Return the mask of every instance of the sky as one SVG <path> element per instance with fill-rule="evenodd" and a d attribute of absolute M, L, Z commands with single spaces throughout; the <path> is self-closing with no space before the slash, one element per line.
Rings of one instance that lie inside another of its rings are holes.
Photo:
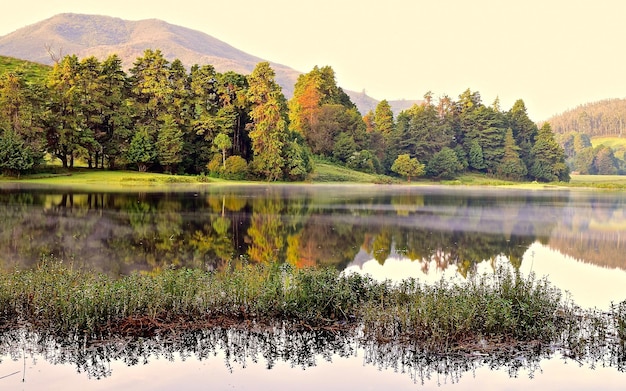
<path fill-rule="evenodd" d="M 484 104 L 490 105 L 498 96 L 502 110 L 508 110 L 517 99 L 524 99 L 531 120 L 541 121 L 579 105 L 604 99 L 626 97 L 626 46 L 623 41 L 625 30 L 626 0 L 472 0 L 425 1 L 421 0 L 218 0 L 105 0 L 23 0 L 4 7 L 0 17 L 0 36 L 61 13 L 68 12 L 111 16 L 129 20 L 158 19 L 204 32 L 250 54 L 306 72 L 316 66 L 330 65 L 335 71 L 338 84 L 345 89 L 365 92 L 378 100 L 420 99 L 430 90 L 435 98 L 445 95 L 455 98 L 467 89 L 480 92 Z"/>

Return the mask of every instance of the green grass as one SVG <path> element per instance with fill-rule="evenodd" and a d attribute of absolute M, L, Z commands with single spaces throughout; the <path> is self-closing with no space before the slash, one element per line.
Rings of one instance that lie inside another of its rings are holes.
<path fill-rule="evenodd" d="M 110 190 L 131 188 L 136 189 L 144 188 L 148 189 L 165 185 L 169 185 L 173 186 L 183 184 L 190 185 L 213 182 L 216 183 L 224 182 L 223 180 L 201 176 L 183 176 L 154 173 L 145 173 L 133 171 L 113 171 L 86 169 L 77 169 L 67 170 L 60 168 L 53 168 L 41 173 L 28 175 L 19 180 L 22 183 L 26 183 L 61 186 L 70 186 L 76 188 L 84 188 L 93 190 L 102 189 Z M 0 177 L 0 183 L 5 182 L 11 182 L 17 180 L 14 178 L 6 178 Z"/>
<path fill-rule="evenodd" d="M 353 170 L 342 166 L 327 162 L 320 161 L 316 161 L 314 171 L 308 176 L 308 181 L 316 183 L 348 182 L 363 183 L 390 183 L 396 181 L 390 177 L 366 173 Z"/>
<path fill-rule="evenodd" d="M 24 60 L 4 56 L 0 56 L 0 75 L 1 75 L 7 72 L 21 72 L 25 77 L 27 82 L 32 83 L 41 83 L 45 79 L 52 68 L 49 66 Z"/>
<path fill-rule="evenodd" d="M 560 346 L 569 350 L 591 348 L 590 341 L 595 338 L 599 344 L 609 341 L 624 343 L 626 335 L 626 302 L 612 308 L 610 312 L 584 311 L 561 299 L 561 293 L 544 279 L 524 278 L 507 269 L 499 269 L 495 274 L 475 276 L 459 284 L 443 280 L 431 286 L 410 279 L 396 285 L 386 282 L 379 283 L 358 274 L 345 275 L 332 268 L 294 269 L 285 265 L 246 265 L 230 270 L 211 272 L 185 269 L 167 270 L 153 274 L 134 274 L 117 279 L 88 271 L 77 270 L 58 261 L 48 260 L 35 269 L 0 273 L 0 329 L 24 327 L 35 332 L 47 332 L 57 336 L 80 336 L 84 338 L 104 338 L 120 334 L 146 336 L 175 329 L 191 329 L 251 322 L 257 325 L 287 322 L 307 328 L 362 328 L 364 340 L 418 344 L 427 350 L 444 351 L 485 349 L 504 342 L 514 347 L 524 343 Z"/>
<path fill-rule="evenodd" d="M 594 148 L 602 145 L 609 147 L 613 150 L 616 157 L 623 160 L 625 159 L 626 145 L 626 137 L 612 136 L 597 136 L 591 138 L 591 143 Z"/>
<path fill-rule="evenodd" d="M 596 136 L 591 138 L 592 147 L 596 147 L 600 145 L 604 145 L 610 147 L 614 149 L 622 148 L 626 148 L 626 137 L 610 136 Z"/>
<path fill-rule="evenodd" d="M 626 189 L 626 176 L 618 175 L 572 175 L 568 186 L 575 187 L 584 187 L 602 189 Z"/>

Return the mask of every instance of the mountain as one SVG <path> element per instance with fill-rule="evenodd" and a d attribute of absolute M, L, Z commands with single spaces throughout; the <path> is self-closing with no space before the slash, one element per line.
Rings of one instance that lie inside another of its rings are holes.
<path fill-rule="evenodd" d="M 578 132 L 583 133 L 591 137 L 598 136 L 622 136 L 626 128 L 626 99 L 608 99 L 584 104 L 555 116 L 547 120 L 550 124 L 554 132 L 558 134 L 566 134 L 572 132 Z"/>
<path fill-rule="evenodd" d="M 189 67 L 194 64 L 212 64 L 218 72 L 234 71 L 243 74 L 250 74 L 258 63 L 265 60 L 242 51 L 205 33 L 154 19 L 135 21 L 129 21 L 113 17 L 67 13 L 58 15 L 18 30 L 0 38 L 0 54 L 45 64 L 53 64 L 53 56 L 61 57 L 67 54 L 75 54 L 80 58 L 93 55 L 102 60 L 111 54 L 117 54 L 122 60 L 126 69 L 130 68 L 135 60 L 143 55 L 145 49 L 159 49 L 168 60 L 180 59 L 185 66 Z M 292 96 L 295 83 L 301 73 L 285 65 L 269 62 L 276 73 L 276 79 L 288 98 Z M 347 91 L 363 115 L 377 106 L 378 101 L 362 93 Z"/>

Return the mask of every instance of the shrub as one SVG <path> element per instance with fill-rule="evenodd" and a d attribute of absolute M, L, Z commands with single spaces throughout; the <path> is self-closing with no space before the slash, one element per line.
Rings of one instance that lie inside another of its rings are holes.
<path fill-rule="evenodd" d="M 236 179 L 240 180 L 246 178 L 248 174 L 248 164 L 245 159 L 240 156 L 231 156 L 226 159 L 225 163 L 224 176 L 228 179 Z"/>

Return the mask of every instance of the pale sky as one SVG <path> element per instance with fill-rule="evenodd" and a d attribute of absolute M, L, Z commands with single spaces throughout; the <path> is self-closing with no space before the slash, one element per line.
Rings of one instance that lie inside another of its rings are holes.
<path fill-rule="evenodd" d="M 0 17 L 0 36 L 63 12 L 106 15 L 131 20 L 155 18 L 205 32 L 251 54 L 308 73 L 315 65 L 329 65 L 335 70 L 338 84 L 346 89 L 365 92 L 377 99 L 421 99 L 428 90 L 436 97 L 446 94 L 456 99 L 466 88 L 480 92 L 484 103 L 490 105 L 498 95 L 503 109 L 508 110 L 517 99 L 524 99 L 531 119 L 540 121 L 578 105 L 604 99 L 626 97 L 626 22 L 626 0 L 534 0 L 516 1 L 494 0 L 430 0 L 318 0 L 305 2 L 296 0 L 103 0 L 24 0 L 4 5 Z"/>

